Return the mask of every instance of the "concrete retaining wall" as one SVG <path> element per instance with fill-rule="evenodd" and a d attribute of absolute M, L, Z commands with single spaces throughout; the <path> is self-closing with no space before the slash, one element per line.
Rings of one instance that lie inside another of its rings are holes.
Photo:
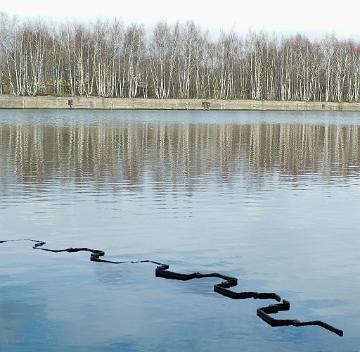
<path fill-rule="evenodd" d="M 76 97 L 60 97 L 46 96 L 28 97 L 0 96 L 0 108 L 7 109 L 17 109 L 21 108 L 28 109 L 110 109 L 119 110 L 123 109 L 146 110 L 204 110 L 204 102 L 209 102 L 209 110 L 254 110 L 295 111 L 360 111 L 360 103 L 328 103 L 316 102 L 276 101 L 235 100 L 219 100 L 211 99 L 207 100 L 197 99 L 149 99 L 137 98 L 133 99 L 123 98 Z"/>

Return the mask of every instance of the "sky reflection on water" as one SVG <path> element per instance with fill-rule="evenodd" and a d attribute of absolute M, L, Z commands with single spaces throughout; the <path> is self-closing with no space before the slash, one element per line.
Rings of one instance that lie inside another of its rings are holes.
<path fill-rule="evenodd" d="M 319 328 L 271 328 L 256 317 L 256 309 L 265 302 L 229 300 L 212 292 L 213 280 L 182 283 L 155 278 L 152 265 L 133 265 L 115 266 L 90 263 L 87 254 L 56 254 L 33 251 L 27 243 L 1 245 L 0 288 L 0 351 L 12 351 L 234 351 L 240 349 L 244 351 L 360 351 L 359 322 L 359 222 L 360 118 L 355 114 L 322 113 L 178 112 L 30 111 L 0 110 L 0 222 L 1 240 L 29 237 L 47 241 L 50 248 L 86 246 L 105 250 L 112 259 L 153 259 L 169 263 L 175 271 L 217 271 L 239 277 L 239 290 L 274 291 L 292 302 L 291 310 L 280 315 L 303 320 L 321 319 L 343 329 L 346 334 L 342 339 Z"/>

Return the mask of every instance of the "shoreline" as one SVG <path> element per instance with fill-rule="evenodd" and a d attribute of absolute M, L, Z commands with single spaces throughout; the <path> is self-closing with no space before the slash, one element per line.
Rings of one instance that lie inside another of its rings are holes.
<path fill-rule="evenodd" d="M 268 101 L 246 100 L 197 99 L 169 99 L 125 98 L 82 97 L 77 96 L 73 97 L 38 96 L 34 97 L 30 96 L 14 96 L 4 95 L 0 97 L 0 109 L 88 109 L 111 110 L 203 110 L 226 111 L 238 111 L 242 110 L 253 111 L 356 111 L 360 111 L 360 103 L 315 102 L 293 101 Z"/>

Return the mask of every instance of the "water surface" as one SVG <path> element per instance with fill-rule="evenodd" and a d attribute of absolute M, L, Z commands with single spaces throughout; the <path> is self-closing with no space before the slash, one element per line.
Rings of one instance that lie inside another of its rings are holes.
<path fill-rule="evenodd" d="M 89 262 L 89 254 L 55 254 L 32 250 L 29 243 L 7 243 L 0 245 L 0 351 L 236 351 L 360 351 L 359 249 L 360 245 L 360 116 L 352 113 L 198 112 L 0 110 L 0 239 L 33 238 L 46 241 L 51 248 L 88 247 L 104 249 L 113 260 L 151 259 L 169 263 L 176 272 L 222 272 L 239 278 L 239 290 L 272 291 L 291 301 L 292 309 L 277 316 L 305 320 L 323 320 L 345 331 L 343 339 L 318 327 L 295 327 L 272 328 L 256 317 L 256 308 L 264 305 L 264 301 L 234 301 L 213 293 L 214 280 L 178 282 L 155 278 L 153 265 L 147 264 L 114 266 Z"/>

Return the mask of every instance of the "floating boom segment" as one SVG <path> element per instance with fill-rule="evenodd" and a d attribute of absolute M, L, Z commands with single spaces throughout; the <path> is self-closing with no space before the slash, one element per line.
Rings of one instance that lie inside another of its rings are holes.
<path fill-rule="evenodd" d="M 90 261 L 113 264 L 126 264 L 149 263 L 156 265 L 155 276 L 167 279 L 183 281 L 187 281 L 195 279 L 210 278 L 217 278 L 224 281 L 214 285 L 214 292 L 232 299 L 272 299 L 280 303 L 262 307 L 257 309 L 257 315 L 264 321 L 272 327 L 287 326 L 301 327 L 304 326 L 318 326 L 323 328 L 340 336 L 343 336 L 343 331 L 332 326 L 324 322 L 318 320 L 301 322 L 295 319 L 276 319 L 270 316 L 270 314 L 275 314 L 281 311 L 286 311 L 290 310 L 290 302 L 286 300 L 282 300 L 278 294 L 274 293 L 263 293 L 248 291 L 237 292 L 229 289 L 238 285 L 238 279 L 234 277 L 228 276 L 217 272 L 211 273 L 203 273 L 197 272 L 186 274 L 175 272 L 169 270 L 170 265 L 151 260 L 125 261 L 115 261 L 104 259 L 105 253 L 103 250 L 89 248 L 85 247 L 58 249 L 52 249 L 44 247 L 47 242 L 31 239 L 21 239 L 19 240 L 0 240 L 0 243 L 23 241 L 29 241 L 34 243 L 33 249 L 56 253 L 66 252 L 70 253 L 85 252 L 90 252 Z"/>

